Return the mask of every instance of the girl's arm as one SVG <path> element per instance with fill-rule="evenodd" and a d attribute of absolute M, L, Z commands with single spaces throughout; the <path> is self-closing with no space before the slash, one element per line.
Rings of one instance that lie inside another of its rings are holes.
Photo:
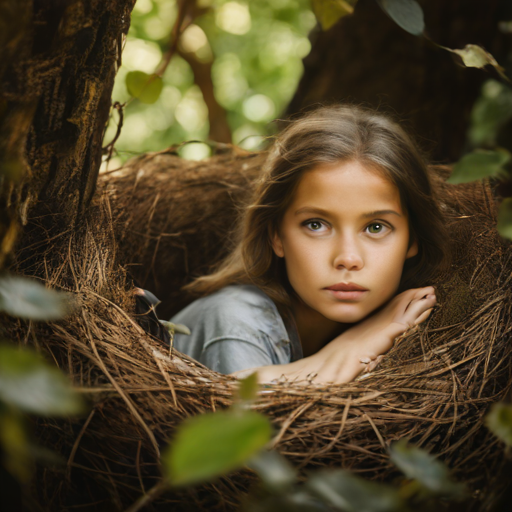
<path fill-rule="evenodd" d="M 287 379 L 300 381 L 307 379 L 323 382 L 343 383 L 352 381 L 365 370 L 371 371 L 377 364 L 381 355 L 387 352 L 392 346 L 395 338 L 410 328 L 426 320 L 436 302 L 435 291 L 433 287 L 408 290 L 396 296 L 380 311 L 360 322 L 337 337 L 316 353 L 310 356 L 288 364 L 264 366 L 231 373 L 240 379 L 256 371 L 260 382 L 269 382 L 284 375 Z"/>

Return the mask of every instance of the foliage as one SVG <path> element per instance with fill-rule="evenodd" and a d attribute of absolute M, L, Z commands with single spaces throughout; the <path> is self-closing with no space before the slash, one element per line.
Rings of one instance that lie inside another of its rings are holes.
<path fill-rule="evenodd" d="M 498 215 L 498 219 L 497 228 L 500 234 L 505 238 L 512 240 L 512 198 L 507 198 L 502 201 L 499 210 Z"/>
<path fill-rule="evenodd" d="M 240 400 L 244 402 L 250 403 L 255 400 L 258 389 L 258 385 L 257 374 L 256 372 L 243 379 L 240 380 L 238 390 Z"/>
<path fill-rule="evenodd" d="M 454 183 L 464 183 L 488 177 L 495 177 L 504 182 L 512 182 L 512 141 L 510 137 L 512 128 L 512 88 L 509 81 L 499 82 L 493 79 L 485 82 L 482 88 L 482 94 L 474 106 L 471 115 L 471 124 L 468 132 L 470 148 L 474 150 L 466 155 L 455 165 L 450 181 Z M 512 199 L 507 197 L 501 203 L 498 214 L 498 230 L 503 237 L 512 240 Z"/>
<path fill-rule="evenodd" d="M 311 0 L 312 8 L 314 13 L 323 30 L 328 30 L 342 18 L 342 17 L 352 13 L 357 0 Z"/>
<path fill-rule="evenodd" d="M 5 344 L 0 344 L 0 400 L 25 412 L 48 416 L 57 416 L 82 413 L 82 403 L 78 401 L 76 395 L 69 386 L 68 381 L 58 369 L 47 364 L 38 354 L 26 349 L 22 350 Z"/>
<path fill-rule="evenodd" d="M 4 275 L 0 280 L 0 310 L 12 316 L 36 320 L 44 320 L 49 321 L 58 319 L 63 317 L 69 312 L 71 305 L 71 299 L 68 294 L 47 289 L 35 280 L 17 276 Z"/>
<path fill-rule="evenodd" d="M 365 480 L 345 470 L 320 470 L 312 475 L 307 482 L 306 487 L 328 504 L 348 512 L 370 511 L 375 512 L 398 512 L 405 509 L 405 502 L 401 497 L 398 491 L 390 486 Z"/>
<path fill-rule="evenodd" d="M 162 458 L 171 484 L 176 486 L 200 482 L 237 469 L 258 452 L 269 442 L 272 430 L 269 420 L 264 416 L 247 408 L 255 398 L 257 391 L 257 375 L 253 374 L 240 381 L 238 390 L 239 402 L 229 409 L 190 418 L 181 424 L 170 447 L 164 453 Z"/>
<path fill-rule="evenodd" d="M 471 44 L 467 44 L 462 50 L 449 50 L 457 54 L 462 58 L 463 63 L 467 67 L 473 67 L 482 69 L 489 65 L 494 67 L 502 78 L 508 81 L 508 77 L 504 74 L 504 68 L 500 66 L 492 55 L 477 45 Z"/>
<path fill-rule="evenodd" d="M 141 71 L 131 71 L 126 76 L 126 86 L 129 94 L 143 103 L 152 104 L 157 101 L 162 91 L 163 83 L 161 77 L 154 74 L 150 75 Z"/>
<path fill-rule="evenodd" d="M 449 183 L 465 183 L 489 177 L 495 178 L 504 183 L 512 183 L 512 161 L 511 157 L 512 147 L 511 131 L 512 127 L 512 88 L 511 83 L 503 68 L 496 61 L 493 56 L 478 46 L 469 43 L 463 50 L 445 49 L 459 55 L 466 66 L 471 67 L 483 68 L 490 65 L 495 69 L 502 81 L 494 79 L 487 80 L 482 87 L 481 95 L 472 108 L 470 127 L 468 131 L 468 151 L 454 167 Z M 499 208 L 497 229 L 503 237 L 512 240 L 512 199 L 505 196 Z"/>
<path fill-rule="evenodd" d="M 248 467 L 255 471 L 259 476 L 263 485 L 272 492 L 283 493 L 290 491 L 295 483 L 297 478 L 297 471 L 285 458 L 275 451 L 262 450 L 250 459 L 247 463 Z"/>
<path fill-rule="evenodd" d="M 232 408 L 187 419 L 180 426 L 171 444 L 162 457 L 162 461 L 171 485 L 189 485 L 212 480 L 245 465 L 259 475 L 261 486 L 253 491 L 245 506 L 249 512 L 277 510 L 281 512 L 287 511 L 341 510 L 349 512 L 396 512 L 409 510 L 409 506 L 419 504 L 418 500 L 440 497 L 457 500 L 465 496 L 464 486 L 453 481 L 446 466 L 433 456 L 421 449 L 407 445 L 405 440 L 394 443 L 390 448 L 390 460 L 406 476 L 398 487 L 369 481 L 342 469 L 324 469 L 311 472 L 304 484 L 298 483 L 298 471 L 279 453 L 265 449 L 270 441 L 271 426 L 267 418 L 247 407 L 257 398 L 256 373 L 239 382 L 237 394 L 238 399 Z"/>
<path fill-rule="evenodd" d="M 412 480 L 416 480 L 422 487 L 432 493 L 457 498 L 462 496 L 464 492 L 463 486 L 451 480 L 448 470 L 444 464 L 425 451 L 413 446 L 408 446 L 406 440 L 400 440 L 392 445 L 390 452 L 391 461 L 403 472 L 406 477 Z"/>
<path fill-rule="evenodd" d="M 74 392 L 65 376 L 56 368 L 50 365 L 36 352 L 28 348 L 15 347 L 11 344 L 2 343 L 0 347 L 0 442 L 4 455 L 2 462 L 5 468 L 21 482 L 26 482 L 30 478 L 34 459 L 56 459 L 56 457 L 39 447 L 32 445 L 26 424 L 24 413 L 46 416 L 63 416 L 80 414 L 84 409 L 84 404 L 80 396 Z M 0 310 L 12 316 L 33 320 L 56 320 L 64 317 L 70 310 L 70 296 L 65 293 L 47 289 L 35 281 L 17 276 L 4 275 L 0 280 Z"/>
<path fill-rule="evenodd" d="M 493 176 L 497 176 L 504 171 L 504 166 L 510 161 L 511 157 L 510 153 L 506 150 L 502 149 L 493 151 L 478 149 L 470 153 L 465 155 L 454 167 L 448 182 L 455 184 L 469 182 Z"/>
<path fill-rule="evenodd" d="M 112 98 L 125 109 L 122 132 L 115 144 L 116 155 L 109 168 L 120 164 L 135 153 L 158 150 L 190 140 L 206 142 L 210 138 L 209 109 L 214 108 L 204 100 L 205 81 L 211 80 L 217 108 L 225 112 L 234 143 L 249 149 L 255 148 L 276 129 L 271 121 L 281 114 L 294 92 L 302 72 L 302 60 L 310 51 L 309 32 L 315 25 L 315 16 L 323 30 L 329 30 L 343 17 L 353 12 L 358 0 L 261 0 L 254 2 L 227 0 L 194 0 L 188 3 L 197 6 L 186 24 L 180 25 L 178 0 L 138 0 L 133 11 L 131 25 L 123 55 L 123 64 L 118 72 Z M 422 8 L 416 0 L 376 0 L 384 12 L 402 28 L 412 34 L 419 36 L 424 34 L 424 19 Z M 459 55 L 464 66 L 483 68 L 490 64 L 505 78 L 504 71 L 490 54 L 476 44 L 468 44 L 464 49 L 452 49 L 434 43 L 440 48 Z M 187 158 L 202 158 L 210 154 L 210 144 L 187 144 L 181 146 L 180 154 Z M 105 145 L 115 140 L 118 109 L 114 109 L 111 121 L 105 135 Z M 206 71 L 198 75 L 191 65 L 191 59 Z"/>
<path fill-rule="evenodd" d="M 487 427 L 500 439 L 509 446 L 512 446 L 512 404 L 496 403 L 491 408 L 485 419 Z"/>
<path fill-rule="evenodd" d="M 163 456 L 163 461 L 168 469 L 170 481 L 174 485 L 181 485 L 199 482 L 203 481 L 238 468 L 270 441 L 271 427 L 268 419 L 264 416 L 253 411 L 235 409 L 214 413 L 204 414 L 190 419 L 183 423 L 177 433 L 171 449 Z"/>
<path fill-rule="evenodd" d="M 142 72 L 149 76 L 161 66 L 170 47 L 171 33 L 176 22 L 178 10 L 176 0 L 138 0 L 133 11 L 130 28 L 123 54 L 123 64 L 118 71 L 113 92 L 113 100 L 126 103 L 123 129 L 116 144 L 117 158 L 109 167 L 114 167 L 136 153 L 159 150 L 186 140 L 207 141 L 209 134 L 208 109 L 191 66 L 181 55 L 186 49 L 198 63 L 211 67 L 210 73 L 216 100 L 226 114 L 234 142 L 248 149 L 256 147 L 264 137 L 273 133 L 275 127 L 268 123 L 281 113 L 294 93 L 303 69 L 301 59 L 311 50 L 307 35 L 316 22 L 308 0 L 260 0 L 256 2 L 242 2 L 221 0 L 197 2 L 204 10 L 182 33 L 178 47 L 162 76 L 162 91 L 157 100 L 149 105 L 133 99 L 127 87 L 129 73 Z M 186 157 L 199 158 L 209 155 L 208 145 L 192 144 L 183 147 L 181 154 Z M 117 115 L 114 113 L 104 139 L 106 145 L 113 140 L 116 131 Z"/>
<path fill-rule="evenodd" d="M 512 120 L 512 89 L 508 84 L 499 82 L 493 79 L 489 79 L 483 84 L 481 94 L 473 107 L 471 114 L 471 122 L 468 134 L 469 142 L 472 147 L 492 148 L 502 145 L 510 151 L 512 148 L 506 145 L 508 141 L 510 145 L 510 138 L 507 133 L 507 126 Z"/>
<path fill-rule="evenodd" d="M 415 0 L 377 0 L 382 9 L 402 28 L 413 35 L 420 36 L 423 32 L 425 27 L 424 24 L 424 18 L 422 8 Z"/>

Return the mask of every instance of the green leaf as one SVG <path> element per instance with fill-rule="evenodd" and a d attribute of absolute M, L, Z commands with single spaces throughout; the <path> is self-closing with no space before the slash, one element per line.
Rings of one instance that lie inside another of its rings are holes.
<path fill-rule="evenodd" d="M 70 312 L 71 308 L 71 296 L 66 293 L 48 289 L 38 282 L 27 278 L 7 275 L 0 278 L 0 310 L 12 316 L 35 320 L 50 321 L 60 319 Z"/>
<path fill-rule="evenodd" d="M 506 85 L 493 79 L 489 79 L 484 84 L 482 88 L 482 94 L 474 104 L 471 115 L 471 124 L 469 132 L 470 143 L 475 147 L 487 146 L 488 147 L 495 147 L 501 130 L 512 118 L 512 89 Z"/>
<path fill-rule="evenodd" d="M 407 440 L 403 439 L 393 444 L 390 448 L 390 456 L 391 460 L 405 475 L 408 478 L 417 480 L 424 487 L 433 493 L 447 496 L 460 497 L 464 491 L 464 486 L 451 480 L 448 470 L 444 464 L 426 451 L 413 446 L 407 446 Z"/>
<path fill-rule="evenodd" d="M 20 349 L 7 345 L 1 344 L 0 349 L 0 399 L 26 412 L 49 416 L 73 415 L 83 411 L 84 405 L 80 395 L 74 392 L 65 376 L 56 368 L 49 365 L 35 353 L 27 349 Z"/>
<path fill-rule="evenodd" d="M 502 78 L 509 81 L 508 77 L 504 74 L 504 68 L 500 66 L 493 56 L 478 45 L 468 44 L 462 49 L 452 49 L 444 47 L 443 48 L 460 56 L 463 62 L 466 67 L 473 67 L 482 69 L 489 64 L 495 68 Z"/>
<path fill-rule="evenodd" d="M 247 465 L 256 472 L 266 487 L 275 492 L 284 492 L 292 486 L 296 482 L 297 473 L 294 467 L 281 455 L 275 451 L 261 451 L 249 460 Z"/>
<path fill-rule="evenodd" d="M 32 459 L 30 453 L 30 447 L 25 425 L 20 414 L 5 408 L 0 413 L 0 443 L 3 453 L 2 461 L 8 471 L 19 481 L 23 483 L 28 483 L 33 471 Z"/>
<path fill-rule="evenodd" d="M 239 380 L 239 395 L 240 399 L 248 402 L 252 402 L 256 398 L 258 389 L 258 383 L 257 372 L 254 372 L 247 377 Z"/>
<path fill-rule="evenodd" d="M 496 403 L 491 406 L 489 413 L 485 416 L 485 423 L 491 432 L 508 445 L 512 447 L 512 405 L 503 403 Z"/>
<path fill-rule="evenodd" d="M 500 205 L 498 215 L 497 229 L 501 236 L 508 239 L 512 240 L 512 198 L 505 198 Z"/>
<path fill-rule="evenodd" d="M 352 13 L 358 0 L 311 0 L 312 5 L 312 9 L 323 30 L 326 31 L 339 21 L 342 17 Z"/>
<path fill-rule="evenodd" d="M 0 177 L 4 177 L 9 180 L 15 182 L 19 182 L 25 173 L 25 169 L 22 162 L 19 158 L 4 158 L 0 160 Z"/>
<path fill-rule="evenodd" d="M 138 99 L 142 102 L 147 104 L 151 104 L 156 102 L 160 96 L 163 86 L 162 78 L 154 74 L 150 75 L 141 71 L 132 71 L 127 74 L 125 80 L 127 89 L 130 95 Z"/>
<path fill-rule="evenodd" d="M 416 0 L 376 0 L 385 13 L 403 29 L 413 35 L 420 36 L 423 32 L 425 27 L 424 24 L 424 17 L 422 9 Z"/>
<path fill-rule="evenodd" d="M 348 512 L 398 512 L 406 506 L 394 488 L 385 485 L 367 481 L 354 475 L 346 470 L 323 470 L 313 474 L 306 483 L 306 487 L 328 503 L 333 506 Z"/>
<path fill-rule="evenodd" d="M 229 410 L 201 415 L 185 420 L 178 429 L 172 445 L 166 451 L 163 456 L 163 462 L 173 485 L 184 485 L 206 481 L 239 468 L 251 457 L 269 442 L 272 430 L 269 420 L 264 416 L 253 411 L 233 411 Z"/>
<path fill-rule="evenodd" d="M 186 325 L 182 324 L 177 324 L 167 321 L 163 320 L 159 320 L 161 324 L 165 327 L 167 331 L 170 335 L 174 333 L 178 333 L 186 335 L 191 335 L 191 331 L 190 330 Z"/>
<path fill-rule="evenodd" d="M 447 181 L 453 184 L 465 183 L 497 175 L 502 171 L 504 165 L 510 161 L 511 155 L 507 150 L 490 151 L 478 149 L 466 155 L 454 166 L 452 174 Z"/>

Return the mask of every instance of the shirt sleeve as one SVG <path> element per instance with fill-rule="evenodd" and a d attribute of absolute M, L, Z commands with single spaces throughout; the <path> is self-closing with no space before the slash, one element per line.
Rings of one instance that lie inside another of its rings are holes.
<path fill-rule="evenodd" d="M 201 363 L 213 370 L 223 374 L 228 374 L 236 371 L 270 365 L 273 364 L 271 357 L 267 350 L 253 341 L 240 338 L 230 337 L 223 337 L 212 340 L 205 345 L 199 359 Z"/>

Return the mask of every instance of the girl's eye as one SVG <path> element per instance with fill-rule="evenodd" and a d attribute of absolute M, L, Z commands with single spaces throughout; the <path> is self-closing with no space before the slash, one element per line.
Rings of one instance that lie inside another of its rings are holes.
<path fill-rule="evenodd" d="M 304 222 L 303 225 L 307 227 L 312 231 L 313 231 L 317 232 L 322 230 L 323 227 L 324 229 L 324 223 L 318 220 L 310 220 Z"/>
<path fill-rule="evenodd" d="M 387 226 L 382 223 L 376 222 L 367 226 L 367 231 L 372 234 L 380 234 L 386 232 L 387 229 L 389 229 Z"/>

